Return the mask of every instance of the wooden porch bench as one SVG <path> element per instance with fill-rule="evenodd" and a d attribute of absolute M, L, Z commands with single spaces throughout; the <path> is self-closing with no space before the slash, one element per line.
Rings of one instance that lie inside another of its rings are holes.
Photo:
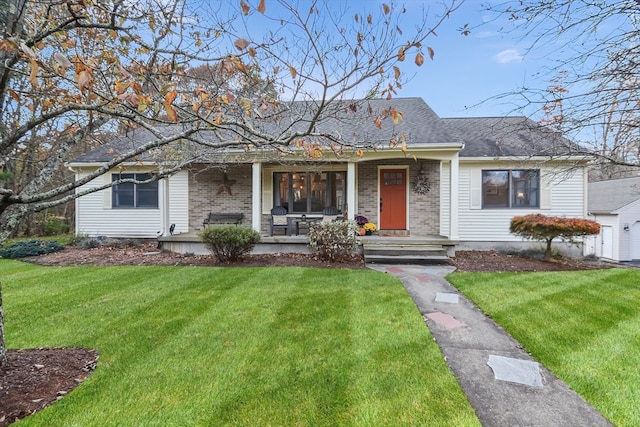
<path fill-rule="evenodd" d="M 216 224 L 233 224 L 238 225 L 242 223 L 243 217 L 243 213 L 218 213 L 210 212 L 203 222 L 203 227 Z"/>

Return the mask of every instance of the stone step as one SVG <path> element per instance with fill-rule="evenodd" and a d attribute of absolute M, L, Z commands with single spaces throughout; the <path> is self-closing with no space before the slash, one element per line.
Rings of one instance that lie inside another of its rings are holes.
<path fill-rule="evenodd" d="M 439 264 L 450 264 L 452 259 L 445 255 L 431 255 L 427 256 L 405 255 L 395 255 L 391 256 L 387 255 L 372 255 L 374 254 L 366 255 L 365 253 L 365 262 L 368 263 L 391 264 L 416 264 L 420 265 Z"/>
<path fill-rule="evenodd" d="M 371 253 L 378 252 L 393 253 L 404 252 L 414 254 L 428 254 L 442 252 L 446 255 L 446 249 L 439 245 L 381 245 L 377 246 L 367 245 L 363 245 L 363 249 L 364 253 Z"/>
<path fill-rule="evenodd" d="M 433 264 L 450 263 L 451 261 L 447 254 L 447 249 L 440 244 L 430 244 L 422 242 L 388 242 L 379 241 L 375 242 L 363 242 L 363 253 L 365 258 L 365 262 L 374 263 L 407 264 Z"/>

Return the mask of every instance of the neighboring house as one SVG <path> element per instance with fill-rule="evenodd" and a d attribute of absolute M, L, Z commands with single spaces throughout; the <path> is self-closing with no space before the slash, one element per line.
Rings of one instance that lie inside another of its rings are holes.
<path fill-rule="evenodd" d="M 366 140 L 363 156 L 355 155 L 355 148 L 338 155 L 326 150 L 320 159 L 309 159 L 306 152 L 280 157 L 266 149 L 233 152 L 221 150 L 220 157 L 188 166 L 169 178 L 146 186 L 127 185 L 94 192 L 76 200 L 76 233 L 88 235 L 168 239 L 170 225 L 174 224 L 173 235 L 192 236 L 203 227 L 203 219 L 210 213 L 243 213 L 243 223 L 261 232 L 268 243 L 270 213 L 273 206 L 284 206 L 291 217 L 317 217 L 327 205 L 337 207 L 348 219 L 361 214 L 379 226 L 379 235 L 422 237 L 437 236 L 455 243 L 458 248 L 496 249 L 522 246 L 529 243 L 509 233 L 509 223 L 513 216 L 531 213 L 586 218 L 586 158 L 564 154 L 557 149 L 568 141 L 522 117 L 442 119 L 419 97 L 366 101 L 370 111 L 379 111 L 390 106 L 403 113 L 404 120 L 394 125 L 387 119 L 378 130 L 371 117 L 333 121 L 325 125 L 347 142 Z M 113 158 L 122 145 L 135 146 L 149 139 L 149 134 L 136 132 L 86 154 L 68 164 L 79 178 Z M 121 173 L 140 174 L 152 172 L 155 162 L 138 159 Z M 102 186 L 116 178 L 121 171 L 113 171 L 81 188 Z M 389 140 L 406 136 L 406 150 L 389 146 Z"/>
<path fill-rule="evenodd" d="M 590 251 L 600 258 L 616 261 L 629 261 L 640 260 L 640 177 L 627 178 L 589 183 L 588 211 L 589 217 L 601 225 L 601 232 L 591 240 Z"/>

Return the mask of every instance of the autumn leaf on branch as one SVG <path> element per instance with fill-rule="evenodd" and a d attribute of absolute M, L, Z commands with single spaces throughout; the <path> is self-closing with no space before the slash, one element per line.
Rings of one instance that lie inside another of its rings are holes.
<path fill-rule="evenodd" d="M 241 51 L 245 49 L 250 44 L 247 40 L 243 38 L 239 38 L 234 42 L 234 46 L 239 50 Z"/>

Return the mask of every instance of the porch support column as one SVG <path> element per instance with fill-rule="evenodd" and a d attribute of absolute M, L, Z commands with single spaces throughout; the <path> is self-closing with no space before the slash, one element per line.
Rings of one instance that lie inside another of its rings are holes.
<path fill-rule="evenodd" d="M 261 181 L 262 183 L 262 164 L 258 162 L 252 163 L 252 228 L 261 234 L 261 223 L 262 197 Z"/>
<path fill-rule="evenodd" d="M 449 223 L 450 228 L 449 231 L 449 239 L 456 240 L 459 238 L 459 199 L 458 195 L 459 181 L 459 158 L 456 152 L 450 163 L 450 175 L 449 180 L 450 190 Z"/>
<path fill-rule="evenodd" d="M 160 180 L 162 196 L 162 209 L 161 216 L 162 226 L 162 230 L 158 237 L 162 236 L 166 236 L 170 235 L 169 228 L 170 230 L 170 216 L 169 183 L 169 178 L 170 177 L 166 176 Z"/>
<path fill-rule="evenodd" d="M 347 219 L 354 219 L 357 208 L 356 187 L 356 180 L 357 164 L 353 162 L 349 162 L 347 165 L 347 206 L 348 212 Z"/>

